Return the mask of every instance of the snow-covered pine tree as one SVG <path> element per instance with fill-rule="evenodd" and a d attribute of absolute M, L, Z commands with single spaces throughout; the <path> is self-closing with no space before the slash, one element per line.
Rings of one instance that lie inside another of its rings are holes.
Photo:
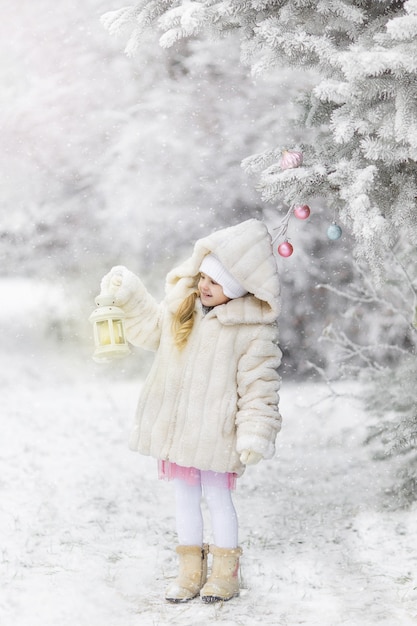
<path fill-rule="evenodd" d="M 417 1 L 380 0 L 376 2 L 357 0 L 333 0 L 329 2 L 296 1 L 228 0 L 219 1 L 142 0 L 133 6 L 106 14 L 103 20 L 110 32 L 130 27 L 126 51 L 133 55 L 140 45 L 142 31 L 152 26 L 162 30 L 161 45 L 169 47 L 180 39 L 195 36 L 202 32 L 223 36 L 232 29 L 240 30 L 242 59 L 250 65 L 254 74 L 265 73 L 282 64 L 316 68 L 320 77 L 318 84 L 306 96 L 304 104 L 304 124 L 319 129 L 314 142 L 301 145 L 305 155 L 303 167 L 282 171 L 279 166 L 282 144 L 246 160 L 247 170 L 260 172 L 260 185 L 264 198 L 273 202 L 284 199 L 287 204 L 294 204 L 317 195 L 327 201 L 330 219 L 336 214 L 353 232 L 358 256 L 367 260 L 376 275 L 381 275 L 386 248 L 395 245 L 401 228 L 412 241 L 417 239 L 416 211 L 417 177 Z"/>
<path fill-rule="evenodd" d="M 407 329 L 401 347 L 409 357 L 389 360 L 388 367 L 372 368 L 374 384 L 369 395 L 370 406 L 383 415 L 389 406 L 395 416 L 381 427 L 385 438 L 401 444 L 402 449 L 410 451 L 415 438 L 417 419 L 417 403 L 413 393 L 403 393 L 404 369 L 401 365 L 406 360 L 406 372 L 417 371 L 415 351 L 416 335 L 412 322 L 416 299 L 416 281 L 415 277 L 417 225 L 417 0 L 376 0 L 338 0 L 313 2 L 309 0 L 205 0 L 195 1 L 169 0 L 140 1 L 133 6 L 106 14 L 104 21 L 111 33 L 126 29 L 128 33 L 127 53 L 134 54 L 140 47 L 141 35 L 148 27 L 162 30 L 160 43 L 167 48 L 180 40 L 204 33 L 223 37 L 233 30 L 240 32 L 241 57 L 255 75 L 267 73 L 282 65 L 311 68 L 317 71 L 317 84 L 304 96 L 302 125 L 316 131 L 294 145 L 272 145 L 262 153 L 250 156 L 243 162 L 247 171 L 258 174 L 263 199 L 282 206 L 308 202 L 312 197 L 320 198 L 328 213 L 329 222 L 337 219 L 349 229 L 354 237 L 357 258 L 368 263 L 375 281 L 385 291 L 375 299 L 390 301 L 399 291 L 400 306 Z M 280 164 L 282 150 L 289 147 L 303 150 L 304 160 L 302 167 L 282 170 Z M 416 460 L 406 460 L 407 473 L 411 468 L 411 484 L 416 484 Z M 391 252 L 399 259 L 405 272 L 393 272 Z"/>

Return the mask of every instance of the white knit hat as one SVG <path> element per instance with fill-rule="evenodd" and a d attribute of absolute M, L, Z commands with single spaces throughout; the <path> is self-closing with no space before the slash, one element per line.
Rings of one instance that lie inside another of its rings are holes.
<path fill-rule="evenodd" d="M 200 272 L 206 274 L 217 283 L 220 284 L 226 297 L 232 299 L 241 297 L 247 294 L 248 292 L 230 273 L 222 264 L 214 254 L 209 254 L 203 258 L 200 268 Z"/>

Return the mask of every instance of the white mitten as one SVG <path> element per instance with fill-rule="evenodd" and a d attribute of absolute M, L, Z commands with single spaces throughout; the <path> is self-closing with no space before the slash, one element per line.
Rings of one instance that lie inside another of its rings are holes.
<path fill-rule="evenodd" d="M 253 465 L 259 462 L 263 459 L 262 455 L 254 451 L 248 450 L 243 450 L 240 455 L 240 460 L 242 464 L 247 465 Z"/>
<path fill-rule="evenodd" d="M 111 269 L 109 273 L 104 276 L 101 281 L 101 294 L 107 294 L 115 296 L 115 304 L 118 306 L 123 306 L 140 287 L 140 282 L 137 276 L 132 272 L 123 266 L 116 266 Z"/>

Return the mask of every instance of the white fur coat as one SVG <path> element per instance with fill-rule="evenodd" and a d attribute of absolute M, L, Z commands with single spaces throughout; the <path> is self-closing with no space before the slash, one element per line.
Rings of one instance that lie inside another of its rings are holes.
<path fill-rule="evenodd" d="M 197 242 L 190 258 L 167 275 L 165 300 L 157 304 L 137 276 L 122 267 L 114 268 L 102 281 L 102 291 L 106 290 L 114 274 L 119 273 L 121 284 L 116 293 L 116 303 L 126 311 L 126 333 L 131 343 L 156 352 L 152 368 L 144 384 L 137 409 L 136 424 L 130 440 L 130 447 L 146 455 L 205 470 L 242 473 L 244 468 L 239 459 L 240 451 L 251 450 L 259 453 L 266 459 L 272 458 L 275 450 L 275 439 L 281 424 L 278 402 L 280 351 L 277 344 L 277 319 L 279 311 L 279 282 L 269 234 L 263 222 L 254 219 L 217 231 Z M 172 315 L 182 301 L 195 287 L 202 258 L 211 251 L 250 293 L 214 308 L 205 316 L 197 298 L 194 327 L 185 347 L 180 351 L 175 347 L 171 331 Z"/>

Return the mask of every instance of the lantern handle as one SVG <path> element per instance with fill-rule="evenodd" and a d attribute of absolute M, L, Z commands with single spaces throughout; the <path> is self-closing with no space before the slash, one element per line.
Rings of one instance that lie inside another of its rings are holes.
<path fill-rule="evenodd" d="M 103 306 L 111 306 L 115 304 L 115 295 L 100 293 L 95 299 L 95 303 L 98 307 Z"/>

